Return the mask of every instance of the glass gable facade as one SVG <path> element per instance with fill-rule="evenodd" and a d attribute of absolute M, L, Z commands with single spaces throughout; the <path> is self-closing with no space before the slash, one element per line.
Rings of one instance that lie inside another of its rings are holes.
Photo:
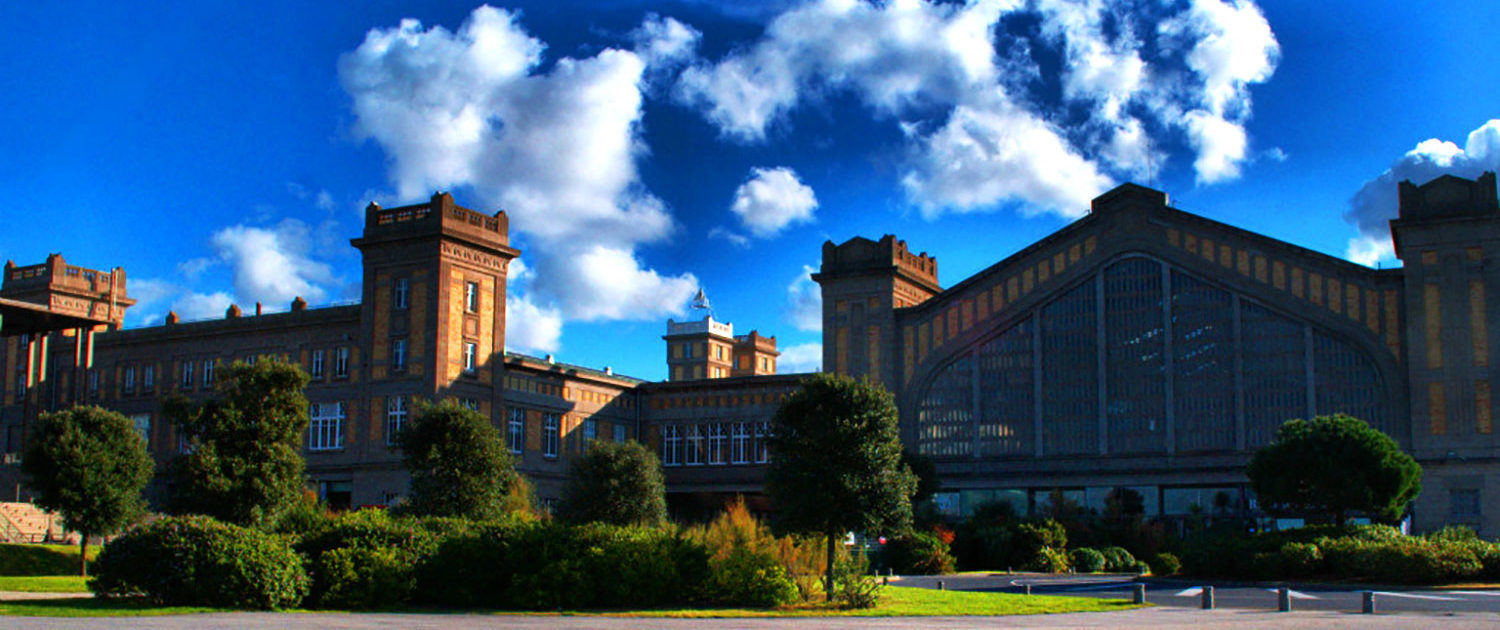
<path fill-rule="evenodd" d="M 936 458 L 987 458 L 1119 454 L 1210 453 L 1252 450 L 1269 442 L 1284 420 L 1345 412 L 1397 437 L 1390 400 L 1375 361 L 1363 351 L 1312 324 L 1285 315 L 1150 257 L 1130 256 L 1114 262 L 990 338 L 960 352 L 921 388 L 915 430 L 917 451 Z"/>

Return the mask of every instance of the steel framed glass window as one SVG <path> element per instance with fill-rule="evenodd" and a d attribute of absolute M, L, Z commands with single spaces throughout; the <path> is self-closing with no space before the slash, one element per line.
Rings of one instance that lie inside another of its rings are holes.
<path fill-rule="evenodd" d="M 308 444 L 308 448 L 312 451 L 334 450 L 343 448 L 343 438 L 346 407 L 344 402 L 335 402 L 331 403 L 310 403 L 309 414 L 310 418 Z"/>

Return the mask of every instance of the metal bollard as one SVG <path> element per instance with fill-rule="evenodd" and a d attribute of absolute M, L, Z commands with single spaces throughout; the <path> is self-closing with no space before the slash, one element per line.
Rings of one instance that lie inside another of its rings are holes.
<path fill-rule="evenodd" d="M 1363 597 L 1362 614 L 1374 614 L 1376 611 L 1376 606 L 1375 593 L 1372 591 L 1363 591 Z"/>
<path fill-rule="evenodd" d="M 945 590 L 945 588 L 944 581 L 940 580 L 938 580 L 936 586 L 938 591 L 939 590 Z"/>
<path fill-rule="evenodd" d="M 1023 594 L 1028 596 L 1032 594 L 1032 586 L 1029 584 L 1023 584 Z"/>
<path fill-rule="evenodd" d="M 1146 584 L 1133 584 L 1133 604 L 1146 604 Z"/>
<path fill-rule="evenodd" d="M 887 576 L 883 576 L 882 579 L 882 585 L 886 587 L 889 583 L 889 577 Z"/>
<path fill-rule="evenodd" d="M 894 568 L 892 567 L 893 568 L 888 568 L 888 574 L 886 574 L 890 577 L 894 577 Z"/>
<path fill-rule="evenodd" d="M 1201 608 L 1204 610 L 1211 610 L 1215 609 L 1215 601 L 1214 586 L 1202 586 L 1201 601 Z"/>
<path fill-rule="evenodd" d="M 1283 586 L 1278 589 L 1278 612 L 1290 612 L 1292 608 L 1290 590 L 1288 587 Z"/>

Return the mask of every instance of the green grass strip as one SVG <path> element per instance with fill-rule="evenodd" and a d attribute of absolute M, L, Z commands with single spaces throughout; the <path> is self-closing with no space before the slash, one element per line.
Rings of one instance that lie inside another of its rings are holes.
<path fill-rule="evenodd" d="M 73 575 L 61 576 L 0 576 L 0 591 L 26 592 L 37 593 L 78 593 L 89 592 L 86 583 L 87 578 Z"/>

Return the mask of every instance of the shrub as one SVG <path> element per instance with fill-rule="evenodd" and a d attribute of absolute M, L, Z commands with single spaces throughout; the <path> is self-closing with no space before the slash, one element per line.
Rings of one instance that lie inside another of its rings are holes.
<path fill-rule="evenodd" d="M 128 533 L 109 544 L 98 559 L 96 576 L 88 585 L 100 597 L 142 595 L 159 605 L 222 607 L 252 609 L 279 609 L 295 606 L 307 592 L 309 582 L 301 559 L 284 537 L 219 522 L 205 516 L 169 517 Z"/>
<path fill-rule="evenodd" d="M 705 588 L 705 593 L 709 601 L 719 605 L 769 608 L 791 604 L 799 599 L 799 592 L 783 565 L 770 553 L 756 551 L 742 546 L 732 550 L 727 557 L 710 561 L 709 576 Z"/>
<path fill-rule="evenodd" d="M 395 606 L 408 599 L 414 586 L 413 572 L 410 563 L 399 557 L 395 548 L 340 547 L 321 554 L 313 565 L 317 583 L 322 589 L 317 602 L 320 607 L 346 609 L 369 609 Z"/>
<path fill-rule="evenodd" d="M 1060 573 L 1068 571 L 1068 555 L 1065 550 L 1048 547 L 1038 548 L 1033 557 L 1025 566 L 1026 570 L 1048 573 Z"/>
<path fill-rule="evenodd" d="M 1481 570 L 1478 577 L 1487 581 L 1500 580 L 1500 543 L 1475 540 L 1470 545 L 1481 565 Z"/>
<path fill-rule="evenodd" d="M 1071 551 L 1069 557 L 1072 566 L 1078 573 L 1096 573 L 1104 571 L 1106 566 L 1106 558 L 1100 551 L 1090 548 L 1079 548 Z"/>
<path fill-rule="evenodd" d="M 1323 561 L 1323 555 L 1317 544 L 1289 542 L 1282 546 L 1275 556 L 1275 573 L 1266 577 L 1307 578 L 1319 572 Z"/>
<path fill-rule="evenodd" d="M 576 526 L 548 523 L 523 530 L 509 548 L 507 569 L 515 572 L 503 598 L 501 607 L 530 609 L 648 607 L 685 602 L 708 577 L 708 552 L 704 547 L 658 529 L 622 527 L 596 523 Z"/>
<path fill-rule="evenodd" d="M 1067 536 L 1065 528 L 1057 521 L 1049 519 L 1020 524 L 1015 528 L 1014 543 L 1023 549 L 1030 550 L 1044 547 L 1056 549 L 1064 549 L 1067 545 Z"/>
<path fill-rule="evenodd" d="M 910 534 L 897 536 L 888 540 L 883 549 L 884 560 L 888 567 L 903 575 L 931 575 L 951 573 L 954 569 L 955 560 L 949 553 L 949 545 L 935 535 L 923 532 L 917 532 Z"/>
<path fill-rule="evenodd" d="M 522 518 L 511 518 L 497 522 L 477 523 L 447 519 L 424 519 L 424 525 L 428 530 L 437 532 L 439 543 L 435 551 L 417 565 L 415 572 L 417 587 L 413 597 L 424 603 L 459 608 L 504 607 L 507 603 L 504 598 L 516 572 L 522 568 L 512 562 L 511 546 L 518 540 L 527 538 L 525 530 L 544 526 Z"/>
<path fill-rule="evenodd" d="M 1441 542 L 1465 542 L 1478 540 L 1477 534 L 1473 529 L 1463 525 L 1448 525 L 1439 530 L 1427 534 L 1422 537 L 1430 541 Z"/>
<path fill-rule="evenodd" d="M 308 599 L 310 607 L 355 608 L 387 607 L 409 601 L 415 591 L 416 581 L 415 569 L 419 562 L 436 551 L 438 538 L 414 517 L 391 517 L 382 510 L 368 509 L 342 515 L 326 522 L 320 529 L 306 533 L 295 547 L 310 561 L 312 582 Z M 355 561 L 368 561 L 370 566 L 350 566 Z M 365 593 L 369 589 L 377 589 L 379 593 Z"/>
<path fill-rule="evenodd" d="M 1114 546 L 1110 546 L 1100 550 L 1106 561 L 1106 571 L 1115 572 L 1125 572 L 1134 570 L 1136 565 L 1136 560 L 1125 548 Z"/>
<path fill-rule="evenodd" d="M 1148 562 L 1151 573 L 1158 576 L 1166 576 L 1178 573 L 1182 567 L 1182 561 L 1175 555 L 1169 552 L 1161 552 L 1152 556 Z"/>
<path fill-rule="evenodd" d="M 842 607 L 848 609 L 872 609 L 878 602 L 880 585 L 869 573 L 868 559 L 861 553 L 847 556 L 836 563 L 834 600 Z"/>

